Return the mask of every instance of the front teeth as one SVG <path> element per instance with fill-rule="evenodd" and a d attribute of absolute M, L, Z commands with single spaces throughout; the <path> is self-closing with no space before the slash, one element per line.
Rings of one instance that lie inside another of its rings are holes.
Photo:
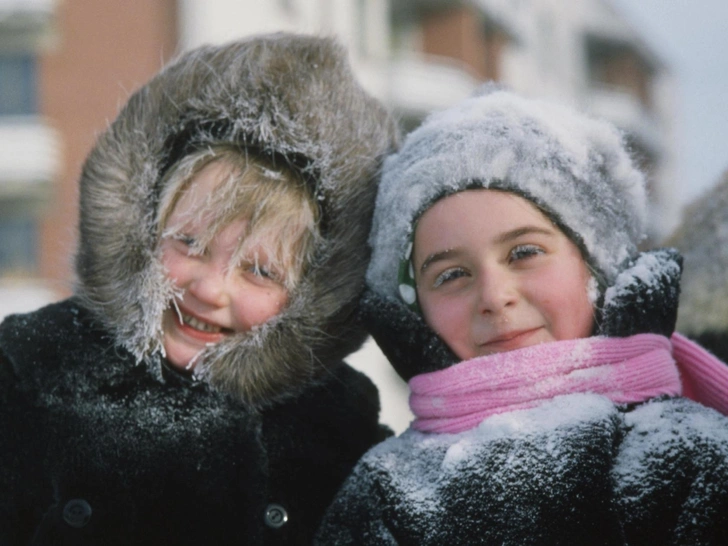
<path fill-rule="evenodd" d="M 183 315 L 183 320 L 184 324 L 188 325 L 197 330 L 210 333 L 220 333 L 222 329 L 221 328 L 199 320 L 194 317 L 186 315 Z"/>

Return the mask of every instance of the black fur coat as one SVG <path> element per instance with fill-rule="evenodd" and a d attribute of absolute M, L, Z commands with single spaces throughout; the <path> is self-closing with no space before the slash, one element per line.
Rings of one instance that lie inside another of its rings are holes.
<path fill-rule="evenodd" d="M 72 299 L 27 315 L 10 316 L 0 327 L 0 545 L 143 545 L 308 544 L 327 503 L 362 453 L 383 437 L 377 424 L 378 400 L 376 389 L 366 377 L 342 363 L 332 363 L 326 379 L 299 396 L 259 412 L 250 411 L 243 403 L 208 386 L 165 371 L 160 377 L 136 362 L 130 353 L 114 345 L 112 338 L 92 316 Z"/>

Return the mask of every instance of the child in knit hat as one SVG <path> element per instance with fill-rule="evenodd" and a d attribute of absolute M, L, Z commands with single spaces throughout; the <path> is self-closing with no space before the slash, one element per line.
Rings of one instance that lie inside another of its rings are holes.
<path fill-rule="evenodd" d="M 491 89 L 425 121 L 385 163 L 370 241 L 373 253 L 367 276 L 369 291 L 363 303 L 370 330 L 399 374 L 409 382 L 414 420 L 408 431 L 373 448 L 359 463 L 328 512 L 318 536 L 323 544 L 581 544 L 728 544 L 728 418 L 728 371 L 724 364 L 674 332 L 681 260 L 673 249 L 637 252 L 644 228 L 646 201 L 643 175 L 634 167 L 619 133 L 610 126 L 563 107 Z"/>

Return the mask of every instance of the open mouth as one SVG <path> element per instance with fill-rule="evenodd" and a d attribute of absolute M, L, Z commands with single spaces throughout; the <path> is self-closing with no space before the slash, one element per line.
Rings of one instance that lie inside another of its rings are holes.
<path fill-rule="evenodd" d="M 210 333 L 221 333 L 223 329 L 221 327 L 210 324 L 202 321 L 194 317 L 188 315 L 182 314 L 182 322 L 187 325 L 199 331 Z"/>
<path fill-rule="evenodd" d="M 211 334 L 220 334 L 227 335 L 233 333 L 234 330 L 210 323 L 184 312 L 178 307 L 176 309 L 176 315 L 178 320 L 182 325 L 202 333 Z"/>

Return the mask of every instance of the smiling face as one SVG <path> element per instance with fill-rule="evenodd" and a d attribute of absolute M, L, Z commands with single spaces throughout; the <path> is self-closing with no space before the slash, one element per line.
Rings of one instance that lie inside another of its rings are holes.
<path fill-rule="evenodd" d="M 594 320 L 588 287 L 591 276 L 578 248 L 569 238 L 529 201 L 510 193 L 483 189 L 464 191 L 439 200 L 420 217 L 415 233 L 413 261 L 419 304 L 425 320 L 459 358 L 466 360 L 478 356 L 513 350 L 546 342 L 591 336 Z"/>
<path fill-rule="evenodd" d="M 164 346 L 167 359 L 175 368 L 182 370 L 194 368 L 196 358 L 208 345 L 217 343 L 232 334 L 249 331 L 278 314 L 286 303 L 288 298 L 284 272 L 274 265 L 262 245 L 250 244 L 241 253 L 241 242 L 248 236 L 246 219 L 234 220 L 218 231 L 202 249 L 195 244 L 208 232 L 211 213 L 200 213 L 209 197 L 230 170 L 222 162 L 212 162 L 203 167 L 194 177 L 174 205 L 166 221 L 165 230 L 160 245 L 162 264 L 180 294 L 165 312 L 163 318 Z"/>

